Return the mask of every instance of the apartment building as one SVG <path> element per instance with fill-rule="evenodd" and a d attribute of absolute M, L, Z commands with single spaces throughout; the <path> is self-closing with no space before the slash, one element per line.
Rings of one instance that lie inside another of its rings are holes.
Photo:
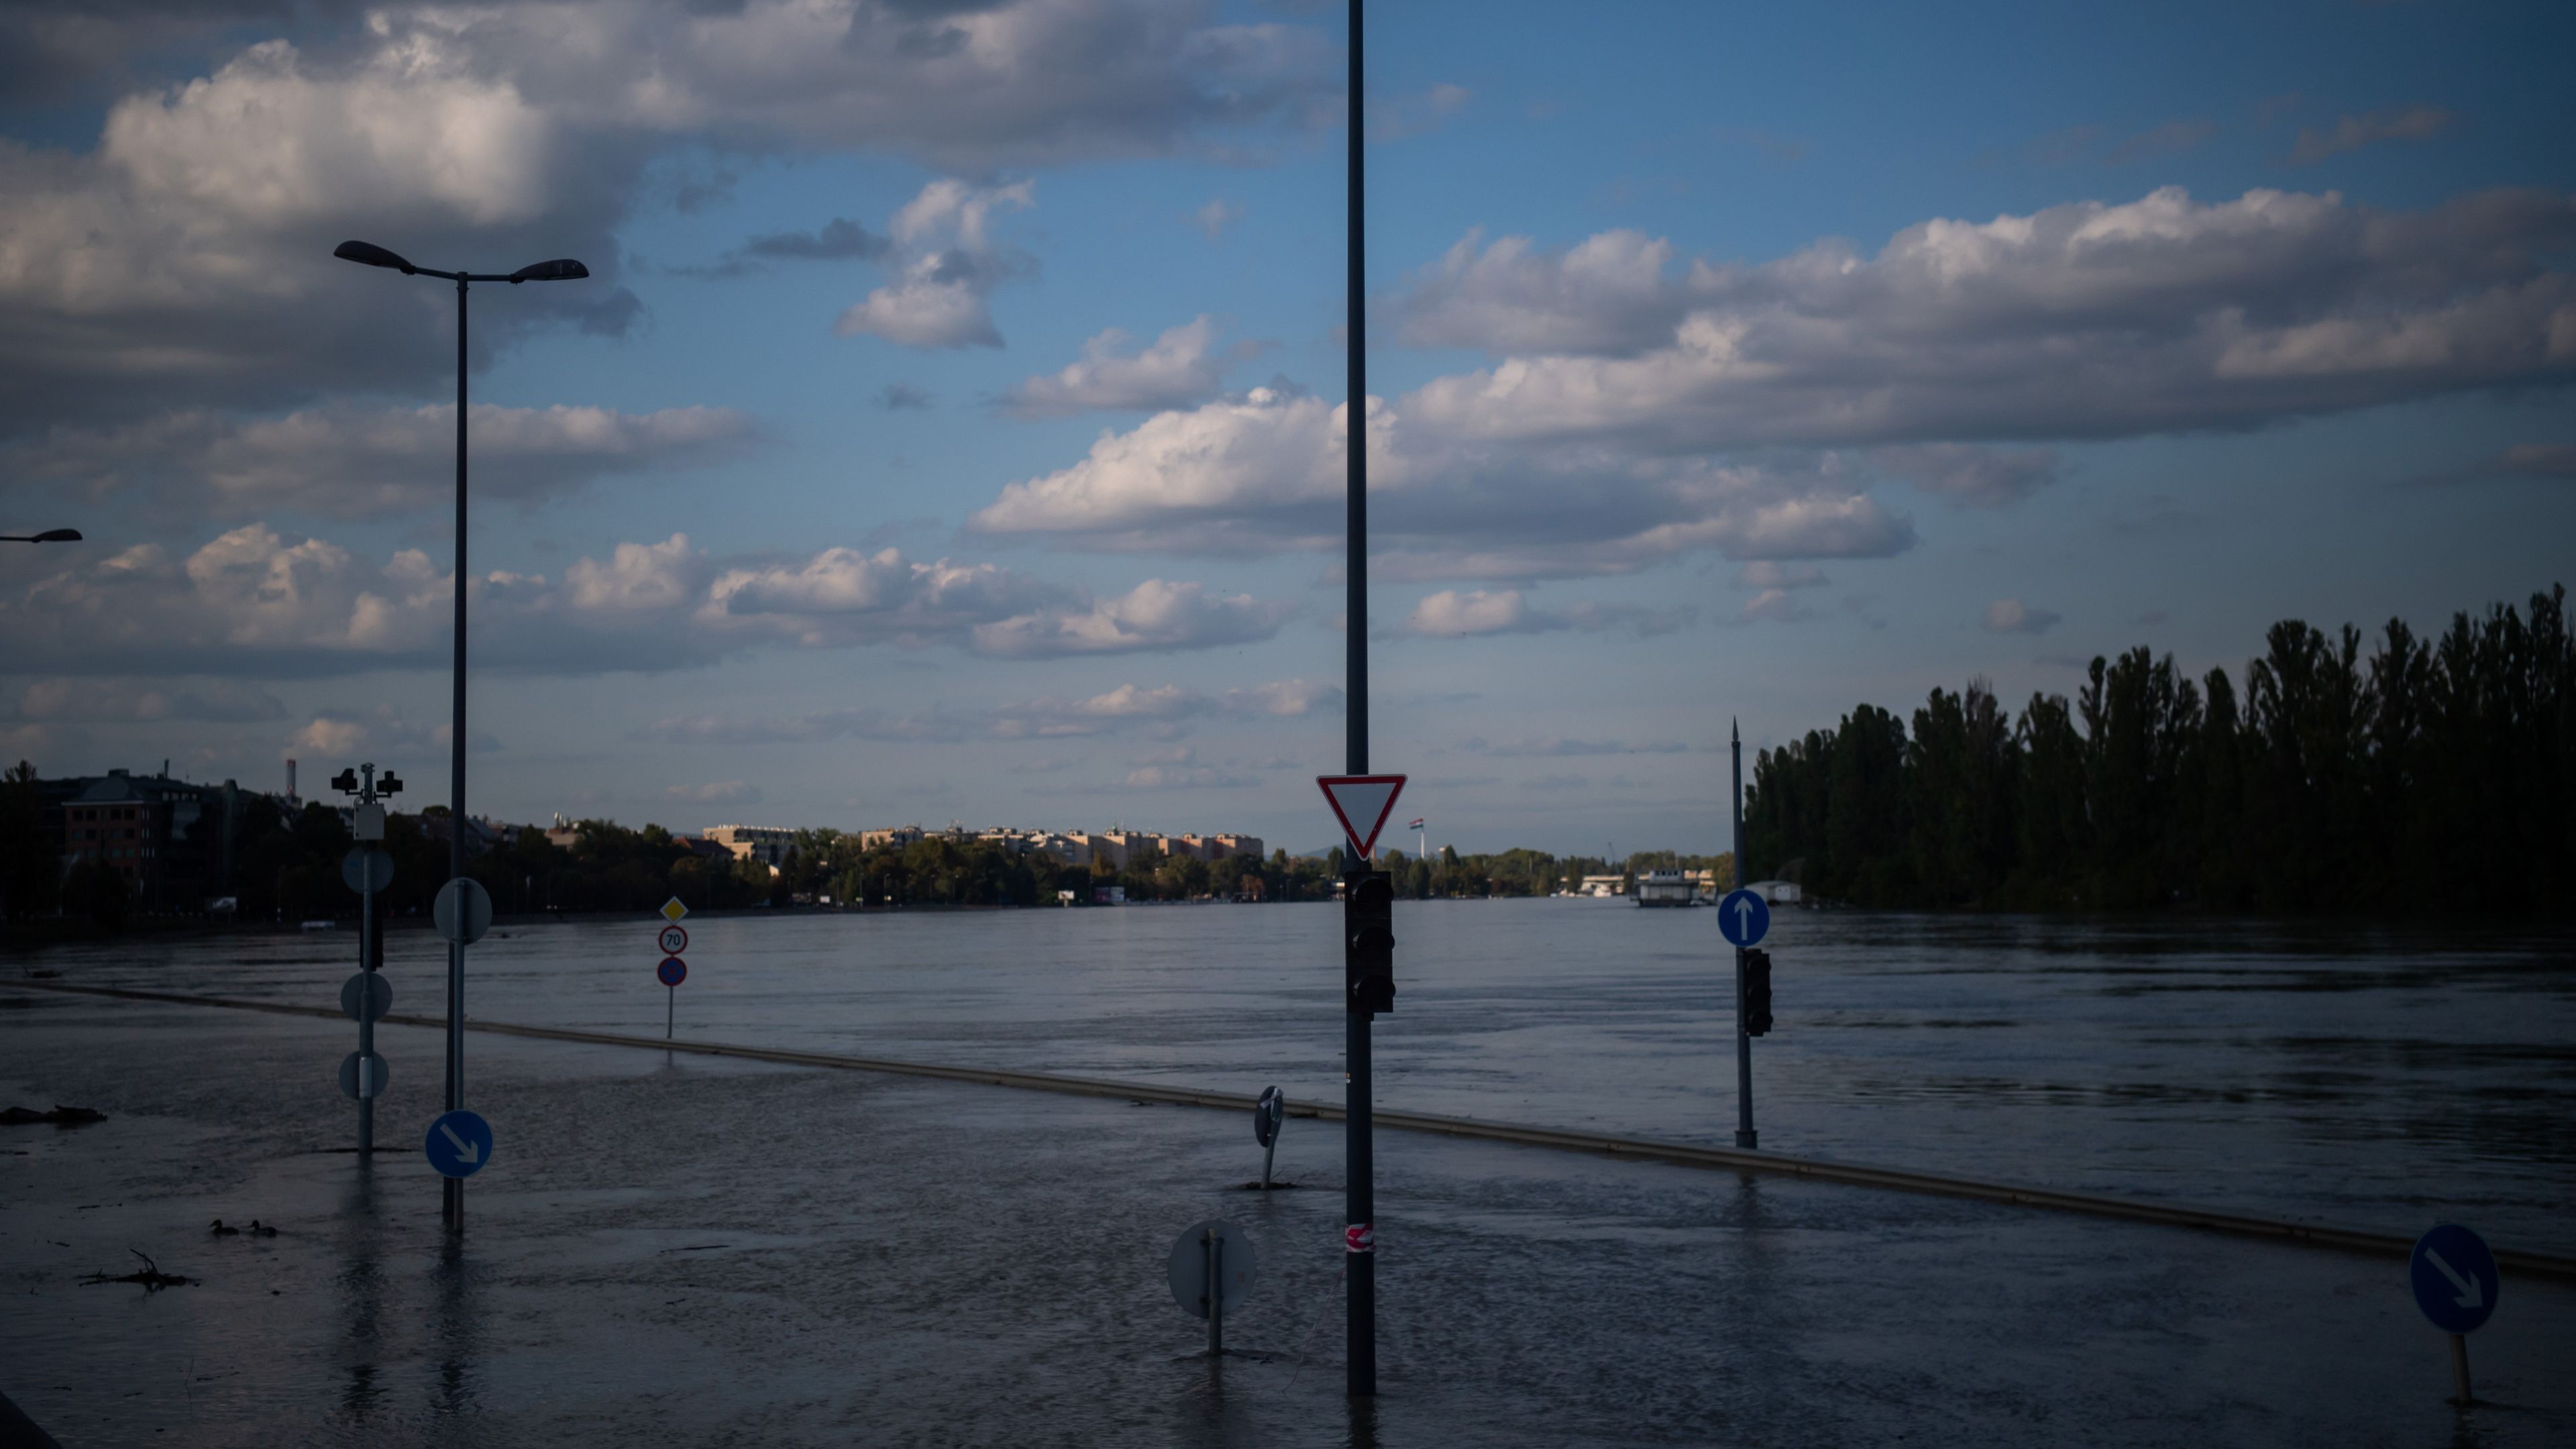
<path fill-rule="evenodd" d="M 709 827 L 703 831 L 703 838 L 725 846 L 737 860 L 757 860 L 769 866 L 774 873 L 784 865 L 793 847 L 795 831 L 788 828 L 729 824 Z"/>

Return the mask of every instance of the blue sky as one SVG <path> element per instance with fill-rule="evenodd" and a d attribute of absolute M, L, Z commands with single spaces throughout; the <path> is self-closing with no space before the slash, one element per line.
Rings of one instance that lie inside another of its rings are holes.
<path fill-rule="evenodd" d="M 474 744 L 477 812 L 846 826 L 911 821 L 1248 830 L 1300 850 L 1331 838 L 1310 778 L 1340 765 L 1341 7 L 1112 0 L 272 7 L 23 7 L 2 24 L 0 478 L 13 524 L 80 526 L 89 542 L 0 556 L 0 744 L 54 774 L 128 764 L 266 784 L 373 758 L 443 799 L 453 299 L 441 285 L 331 261 L 345 235 L 477 270 L 577 254 L 591 282 L 477 292 Z M 2564 580 L 2576 531 L 2576 142 L 2563 71 L 2576 23 L 2561 6 L 1779 7 L 1386 4 L 1369 18 L 1371 384 L 1375 413 L 1374 764 L 1415 776 L 1403 808 L 1464 849 L 1720 845 L 1727 720 L 1757 746 L 1983 674 L 2011 701 L 2072 688 L 2091 655 L 2142 644 L 2234 673 L 2274 619 L 2431 622 Z"/>

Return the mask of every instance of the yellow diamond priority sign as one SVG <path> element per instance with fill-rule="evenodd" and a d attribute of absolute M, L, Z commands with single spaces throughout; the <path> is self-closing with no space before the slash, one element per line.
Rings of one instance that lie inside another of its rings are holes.
<path fill-rule="evenodd" d="M 670 922 L 677 923 L 688 913 L 688 909 L 675 895 L 660 908 L 660 913 Z"/>

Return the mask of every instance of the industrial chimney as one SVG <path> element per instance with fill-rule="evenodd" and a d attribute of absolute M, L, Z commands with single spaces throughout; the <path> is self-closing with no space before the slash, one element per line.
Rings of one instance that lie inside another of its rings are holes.
<path fill-rule="evenodd" d="M 287 796 L 291 804 L 300 804 L 296 781 L 297 763 L 295 758 L 289 756 L 286 760 L 287 780 Z"/>

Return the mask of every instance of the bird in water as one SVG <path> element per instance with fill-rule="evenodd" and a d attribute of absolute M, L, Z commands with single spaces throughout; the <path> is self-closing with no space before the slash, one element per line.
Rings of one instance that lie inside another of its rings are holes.
<path fill-rule="evenodd" d="M 254 1218 L 250 1226 L 250 1233 L 257 1237 L 272 1238 L 278 1235 L 279 1230 L 274 1225 L 263 1225 L 258 1219 Z"/>
<path fill-rule="evenodd" d="M 219 1217 L 212 1222 L 211 1231 L 213 1235 L 222 1236 L 239 1235 L 242 1230 L 238 1228 L 226 1226 Z"/>

